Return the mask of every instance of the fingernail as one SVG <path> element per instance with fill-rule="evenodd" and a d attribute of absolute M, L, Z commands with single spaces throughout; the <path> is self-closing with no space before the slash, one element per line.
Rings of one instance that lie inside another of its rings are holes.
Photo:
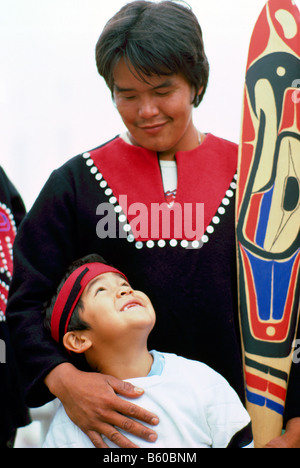
<path fill-rule="evenodd" d="M 134 387 L 135 392 L 139 394 L 145 393 L 144 392 L 144 390 L 143 389 L 138 387 Z"/>
<path fill-rule="evenodd" d="M 151 435 L 150 433 L 148 440 L 151 442 L 155 442 L 157 439 L 157 434 L 153 433 Z"/>
<path fill-rule="evenodd" d="M 159 423 L 159 419 L 156 417 L 155 417 L 151 420 L 151 424 L 156 425 Z"/>

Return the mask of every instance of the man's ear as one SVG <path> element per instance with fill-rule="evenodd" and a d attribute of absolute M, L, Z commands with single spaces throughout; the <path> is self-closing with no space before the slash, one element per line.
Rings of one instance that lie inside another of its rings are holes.
<path fill-rule="evenodd" d="M 92 345 L 92 343 L 90 339 L 85 336 L 86 335 L 81 332 L 83 331 L 70 331 L 65 334 L 63 338 L 63 343 L 66 349 L 69 351 L 76 353 L 83 353 L 87 351 Z"/>
<path fill-rule="evenodd" d="M 197 96 L 200 96 L 202 94 L 204 86 L 201 86 L 198 91 L 197 94 Z"/>

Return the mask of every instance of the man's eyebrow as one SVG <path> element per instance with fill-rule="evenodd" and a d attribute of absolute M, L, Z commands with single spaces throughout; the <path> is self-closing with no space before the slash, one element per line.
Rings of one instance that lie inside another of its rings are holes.
<path fill-rule="evenodd" d="M 122 88 L 120 87 L 116 84 L 114 84 L 115 91 L 120 92 L 132 92 L 136 90 L 133 88 Z"/>
<path fill-rule="evenodd" d="M 158 85 L 151 88 L 152 90 L 156 90 L 162 88 L 166 88 L 172 86 L 173 84 L 172 80 L 169 79 L 163 82 Z M 115 83 L 114 86 L 115 87 L 115 91 L 120 92 L 133 92 L 137 90 L 134 88 L 123 88 L 119 86 Z"/>
<path fill-rule="evenodd" d="M 169 79 L 160 84 L 152 88 L 154 90 L 161 88 L 166 88 L 172 86 L 173 84 L 172 80 Z"/>

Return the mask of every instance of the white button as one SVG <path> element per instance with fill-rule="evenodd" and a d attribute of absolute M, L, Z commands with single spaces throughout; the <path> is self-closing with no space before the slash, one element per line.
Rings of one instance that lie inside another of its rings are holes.
<path fill-rule="evenodd" d="M 164 240 L 159 240 L 158 242 L 158 246 L 161 248 L 165 247 L 166 243 Z"/>

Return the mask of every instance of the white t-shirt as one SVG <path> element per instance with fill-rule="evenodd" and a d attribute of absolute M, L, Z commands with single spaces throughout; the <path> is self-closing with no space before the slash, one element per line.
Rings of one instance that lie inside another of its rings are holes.
<path fill-rule="evenodd" d="M 250 418 L 237 395 L 224 378 L 203 363 L 186 359 L 173 354 L 152 352 L 155 359 L 150 374 L 146 377 L 127 380 L 144 389 L 145 393 L 133 402 L 159 416 L 160 421 L 158 425 L 152 428 L 158 433 L 157 441 L 153 443 L 145 441 L 127 433 L 125 435 L 139 447 L 151 449 L 158 448 L 226 448 L 236 435 L 243 432 L 250 425 Z M 61 404 L 50 426 L 43 448 L 94 448 L 90 440 L 68 417 Z M 113 449 L 118 447 L 104 438 L 106 444 Z M 248 440 L 243 446 L 253 447 L 252 442 Z"/>
<path fill-rule="evenodd" d="M 160 165 L 164 190 L 166 201 L 170 207 L 175 201 L 176 197 L 177 187 L 177 166 L 176 161 L 171 161 L 159 160 Z"/>

